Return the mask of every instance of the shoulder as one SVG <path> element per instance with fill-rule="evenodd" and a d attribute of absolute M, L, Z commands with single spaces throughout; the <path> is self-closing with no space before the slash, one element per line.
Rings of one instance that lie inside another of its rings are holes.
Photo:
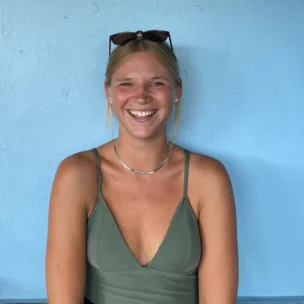
<path fill-rule="evenodd" d="M 192 180 L 198 180 L 211 183 L 217 181 L 230 181 L 229 176 L 227 171 L 223 163 L 219 160 L 210 156 L 193 152 L 188 149 L 189 155 L 190 155 L 189 162 L 189 167 L 190 175 L 192 175 Z M 177 157 L 176 158 L 178 163 L 182 162 L 185 158 L 185 152 L 187 150 L 179 146 L 175 145 L 175 149 Z"/>
<path fill-rule="evenodd" d="M 191 162 L 190 164 L 192 168 L 194 174 L 195 174 L 202 178 L 213 179 L 215 179 L 220 180 L 229 178 L 228 173 L 223 163 L 219 160 L 215 158 L 205 155 L 191 152 L 190 155 Z"/>
<path fill-rule="evenodd" d="M 62 179 L 66 179 L 81 180 L 85 180 L 88 176 L 92 174 L 92 170 L 95 168 L 96 170 L 96 162 L 94 161 L 94 157 L 93 153 L 90 149 L 89 151 L 84 151 L 73 154 L 67 157 L 61 161 L 58 167 L 56 172 L 56 176 Z"/>
<path fill-rule="evenodd" d="M 209 156 L 196 153 L 191 153 L 190 160 L 190 167 L 191 179 L 196 189 L 199 189 L 199 195 L 201 204 L 217 196 L 221 195 L 227 197 L 232 197 L 232 187 L 230 178 L 226 168 L 222 162 L 215 158 Z"/>
<path fill-rule="evenodd" d="M 97 171 L 98 169 L 95 157 L 93 151 L 93 149 L 89 149 L 72 154 L 67 157 L 61 161 L 56 171 L 55 179 L 59 178 L 68 182 L 73 182 L 76 186 L 80 184 L 81 186 L 92 184 L 96 184 L 97 178 Z M 96 148 L 100 161 L 101 165 L 107 162 L 109 157 L 111 146 L 111 142 L 108 142 Z"/>
<path fill-rule="evenodd" d="M 76 153 L 69 156 L 62 160 L 57 168 L 53 183 L 51 195 L 51 199 L 61 197 L 60 201 L 63 202 L 69 200 L 74 201 L 74 205 L 78 201 L 81 205 L 85 204 L 87 208 L 90 208 L 89 204 L 95 200 L 98 192 L 97 173 L 97 167 L 92 150 L 89 150 Z"/>

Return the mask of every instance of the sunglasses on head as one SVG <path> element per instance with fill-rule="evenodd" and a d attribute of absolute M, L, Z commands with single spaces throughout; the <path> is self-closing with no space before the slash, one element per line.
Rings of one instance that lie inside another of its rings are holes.
<path fill-rule="evenodd" d="M 168 37 L 170 42 L 170 47 L 173 53 L 173 47 L 169 31 L 157 30 L 150 30 L 148 31 L 124 32 L 114 34 L 109 37 L 109 56 L 111 53 L 111 42 L 118 46 L 123 46 L 130 42 L 134 40 L 139 40 L 143 39 L 152 41 L 157 42 L 164 42 Z"/>

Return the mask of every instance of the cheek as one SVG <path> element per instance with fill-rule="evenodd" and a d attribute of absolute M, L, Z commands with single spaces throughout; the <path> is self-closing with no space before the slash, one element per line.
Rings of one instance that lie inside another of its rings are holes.
<path fill-rule="evenodd" d="M 112 94 L 113 98 L 115 101 L 116 102 L 120 102 L 126 99 L 127 96 L 129 95 L 126 88 L 122 87 L 120 87 L 113 90 Z"/>
<path fill-rule="evenodd" d="M 174 96 L 174 92 L 168 88 L 165 89 L 157 90 L 154 92 L 154 96 L 157 98 L 167 102 L 169 101 L 170 102 L 172 101 Z"/>
<path fill-rule="evenodd" d="M 166 91 L 165 98 L 166 102 L 168 106 L 169 107 L 171 108 L 173 106 L 175 98 L 175 96 L 174 92 L 170 91 L 168 91 L 167 93 Z"/>
<path fill-rule="evenodd" d="M 126 93 L 124 89 L 119 88 L 114 90 L 113 90 L 112 94 L 113 98 L 115 101 L 116 102 L 118 102 L 126 96 Z"/>

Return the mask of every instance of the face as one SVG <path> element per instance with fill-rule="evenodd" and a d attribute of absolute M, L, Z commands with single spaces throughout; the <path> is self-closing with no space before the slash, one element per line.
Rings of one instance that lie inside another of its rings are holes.
<path fill-rule="evenodd" d="M 181 97 L 181 86 L 176 85 L 169 71 L 152 55 L 146 52 L 139 52 L 126 59 L 113 75 L 110 87 L 105 86 L 108 101 L 112 99 L 111 107 L 119 121 L 120 125 L 120 134 L 125 133 L 133 137 L 141 139 L 146 139 L 153 138 L 160 135 L 164 135 L 166 131 L 166 123 L 172 111 L 174 102 Z"/>

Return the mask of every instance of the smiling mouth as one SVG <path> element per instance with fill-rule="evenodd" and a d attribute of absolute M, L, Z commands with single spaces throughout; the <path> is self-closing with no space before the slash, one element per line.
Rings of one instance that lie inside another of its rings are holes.
<path fill-rule="evenodd" d="M 126 111 L 133 117 L 139 119 L 146 119 L 151 117 L 158 111 L 156 110 L 147 110 L 145 111 L 131 110 Z"/>

